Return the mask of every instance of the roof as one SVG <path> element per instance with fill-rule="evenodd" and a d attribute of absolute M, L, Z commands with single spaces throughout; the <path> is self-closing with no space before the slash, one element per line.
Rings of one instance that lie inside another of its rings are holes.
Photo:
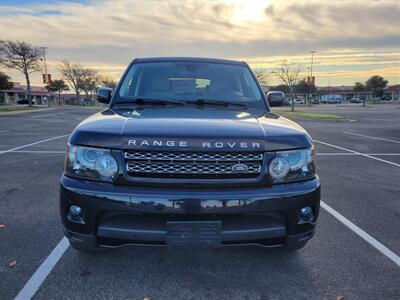
<path fill-rule="evenodd" d="M 48 94 L 52 95 L 56 95 L 54 93 L 46 91 L 47 90 L 39 91 L 35 90 L 31 90 L 31 95 L 36 96 L 47 96 Z M 22 88 L 12 88 L 10 89 L 0 90 L 0 92 L 15 93 L 21 93 L 25 94 L 26 92 L 26 90 Z"/>
<path fill-rule="evenodd" d="M 245 62 L 225 59 L 212 58 L 190 57 L 150 57 L 146 58 L 138 58 L 133 61 L 136 63 L 140 63 L 161 62 L 196 62 L 213 63 L 228 64 L 239 65 L 243 66 L 246 65 Z"/>

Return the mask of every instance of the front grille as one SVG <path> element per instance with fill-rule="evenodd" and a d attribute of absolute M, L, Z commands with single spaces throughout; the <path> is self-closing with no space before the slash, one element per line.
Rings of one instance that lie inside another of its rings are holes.
<path fill-rule="evenodd" d="M 260 174 L 263 158 L 263 154 L 258 152 L 227 152 L 184 152 L 132 151 L 125 151 L 124 155 L 126 163 L 126 168 L 129 175 L 136 177 L 177 178 L 247 178 L 256 177 Z"/>

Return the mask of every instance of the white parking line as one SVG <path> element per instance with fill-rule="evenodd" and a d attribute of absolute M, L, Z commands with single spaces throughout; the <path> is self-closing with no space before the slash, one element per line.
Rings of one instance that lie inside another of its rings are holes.
<path fill-rule="evenodd" d="M 377 137 L 367 135 L 359 134 L 354 133 L 346 132 L 343 131 L 344 134 L 347 134 L 357 136 L 373 139 L 385 141 L 396 143 L 400 144 L 400 141 L 389 139 Z"/>
<path fill-rule="evenodd" d="M 342 215 L 327 204 L 321 200 L 321 207 L 343 224 L 359 236 L 384 255 L 395 263 L 400 268 L 400 257 L 384 245 L 369 234 L 353 223 Z"/>
<path fill-rule="evenodd" d="M 15 298 L 15 300 L 25 300 L 32 299 L 35 294 L 60 259 L 68 248 L 69 246 L 69 241 L 64 236 L 61 240 L 49 255 L 42 263 L 25 285 Z"/>
<path fill-rule="evenodd" d="M 27 300 L 32 299 L 35 294 L 59 261 L 68 248 L 69 246 L 69 242 L 65 236 L 61 240 L 49 255 L 42 263 L 15 298 L 15 300 Z M 353 223 L 323 201 L 321 201 L 321 207 L 336 219 L 384 255 L 395 263 L 400 268 L 400 257 L 384 245 L 362 229 Z"/>
<path fill-rule="evenodd" d="M 377 156 L 400 156 L 400 153 L 361 153 L 341 152 L 317 152 L 316 155 L 319 156 L 360 156 L 364 155 Z M 13 153 L 22 153 L 41 154 L 65 154 L 65 151 L 61 151 L 41 150 L 14 150 L 8 152 Z"/>
<path fill-rule="evenodd" d="M 27 150 L 16 150 L 14 151 L 10 151 L 10 153 L 24 153 L 41 154 L 65 154 L 65 151 L 49 151 L 43 150 L 45 151 L 37 150 L 39 151 L 31 150 L 33 151 Z"/>
<path fill-rule="evenodd" d="M 70 134 L 66 134 L 64 135 L 58 136 L 51 138 L 43 140 L 28 144 L 24 145 L 14 148 L 2 151 L 0 151 L 0 155 L 17 150 L 21 149 L 38 144 L 53 140 L 65 137 L 69 135 Z"/>
<path fill-rule="evenodd" d="M 361 154 L 373 156 L 400 156 L 400 153 L 360 153 L 362 154 L 347 152 L 337 152 L 319 153 L 317 151 L 316 155 L 319 156 L 360 156 Z"/>
<path fill-rule="evenodd" d="M 395 166 L 400 167 L 400 164 L 395 163 L 390 161 L 384 160 L 380 158 L 375 157 L 368 154 L 365 154 L 352 150 L 342 147 L 331 144 L 324 142 L 316 140 L 313 141 L 316 142 L 320 144 L 328 146 L 342 150 L 360 155 L 365 157 L 379 161 Z"/>

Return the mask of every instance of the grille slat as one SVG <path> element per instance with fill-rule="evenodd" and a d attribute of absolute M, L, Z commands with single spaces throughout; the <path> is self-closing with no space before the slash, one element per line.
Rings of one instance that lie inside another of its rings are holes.
<path fill-rule="evenodd" d="M 235 163 L 180 163 L 158 162 L 153 163 L 145 162 L 141 162 L 136 161 L 132 162 L 127 162 L 127 168 L 128 172 L 147 173 L 174 174 L 235 174 L 242 173 L 246 174 L 253 173 L 260 173 L 260 163 L 256 162 L 246 163 L 247 170 L 243 171 L 235 171 L 231 168 Z"/>
<path fill-rule="evenodd" d="M 263 159 L 262 153 L 241 153 L 205 152 L 164 152 L 142 151 L 129 151 L 124 154 L 126 159 L 139 160 L 149 160 L 172 161 L 259 161 Z"/>
<path fill-rule="evenodd" d="M 263 158 L 263 154 L 258 152 L 178 152 L 177 151 L 171 152 L 164 151 L 160 152 L 154 151 L 126 151 L 124 154 L 128 174 L 135 177 L 139 177 L 182 178 L 241 178 L 256 177 L 260 174 Z M 241 165 L 238 169 L 237 165 Z"/>

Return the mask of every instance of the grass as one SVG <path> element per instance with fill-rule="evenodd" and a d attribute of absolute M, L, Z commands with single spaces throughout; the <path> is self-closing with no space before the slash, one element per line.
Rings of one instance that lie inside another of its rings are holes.
<path fill-rule="evenodd" d="M 340 115 L 333 114 L 315 113 L 303 112 L 297 111 L 291 112 L 293 111 L 285 111 L 281 113 L 283 114 L 281 115 L 288 116 L 293 116 L 306 118 L 315 119 L 321 119 L 338 120 L 342 120 L 346 119 L 346 118 Z"/>

